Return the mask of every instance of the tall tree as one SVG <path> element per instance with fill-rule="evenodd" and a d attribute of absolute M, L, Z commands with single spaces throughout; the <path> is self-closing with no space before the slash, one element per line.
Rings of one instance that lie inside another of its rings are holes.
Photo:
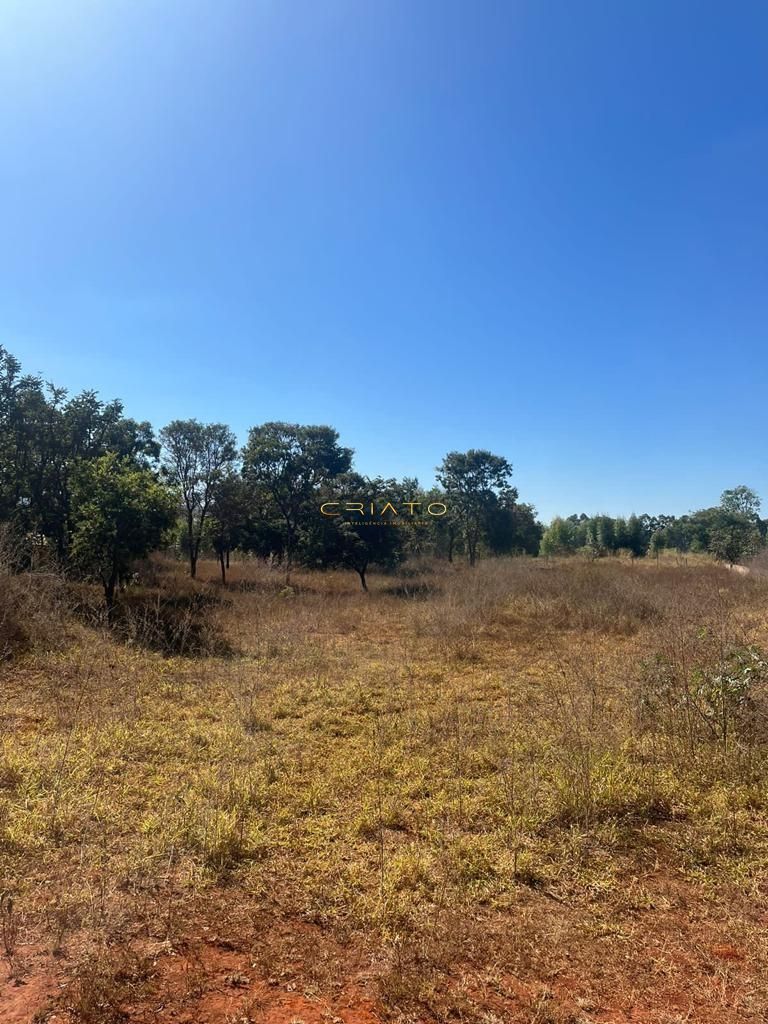
<path fill-rule="evenodd" d="M 497 503 L 490 513 L 485 526 L 485 536 L 489 552 L 494 555 L 522 554 L 537 555 L 544 530 L 542 525 L 537 521 L 535 508 L 529 504 L 516 501 L 517 493 L 514 488 L 509 488 L 502 492 Z"/>
<path fill-rule="evenodd" d="M 577 524 L 570 519 L 564 519 L 556 516 L 544 533 L 541 542 L 540 550 L 541 554 L 547 557 L 566 554 L 575 550 L 578 546 L 577 531 Z"/>
<path fill-rule="evenodd" d="M 311 504 L 322 485 L 350 470 L 353 450 L 340 445 L 338 432 L 328 426 L 307 426 L 278 422 L 270 422 L 251 429 L 248 440 L 242 454 L 244 480 L 256 493 L 265 496 L 279 517 L 282 525 L 286 580 L 290 580 L 290 574 L 298 543 L 302 518 L 318 514 Z"/>
<path fill-rule="evenodd" d="M 755 521 L 759 519 L 761 500 L 755 491 L 745 485 L 740 485 L 735 488 L 723 491 L 720 500 L 720 507 L 729 512 L 740 514 Z"/>
<path fill-rule="evenodd" d="M 315 519 L 315 528 L 309 531 L 309 543 L 315 547 L 315 559 L 325 566 L 343 566 L 358 573 L 362 590 L 367 592 L 367 571 L 374 565 L 381 569 L 390 570 L 396 567 L 404 557 L 407 526 L 400 527 L 400 513 L 393 507 L 387 508 L 394 496 L 399 494 L 406 501 L 418 501 L 420 497 L 417 487 L 409 486 L 414 482 L 366 478 L 350 471 L 334 481 L 324 497 L 338 503 L 339 507 L 352 502 L 363 503 L 363 512 Z M 421 527 L 413 526 L 414 532 Z M 370 511 L 372 503 L 375 511 Z"/>
<path fill-rule="evenodd" d="M 195 579 L 200 549 L 206 522 L 217 485 L 232 470 L 236 456 L 236 438 L 226 425 L 219 423 L 204 424 L 194 419 L 173 421 L 160 431 L 162 449 L 163 467 L 166 477 L 179 489 L 186 526 L 191 577 Z"/>
<path fill-rule="evenodd" d="M 34 530 L 37 511 L 32 509 L 31 494 L 32 470 L 35 460 L 35 433 L 34 426 L 47 406 L 42 379 L 36 376 L 23 376 L 20 361 L 0 345 L 0 519 L 14 522 L 24 531 Z"/>
<path fill-rule="evenodd" d="M 248 516 L 247 495 L 245 485 L 241 475 L 231 471 L 215 485 L 205 536 L 207 541 L 213 549 L 219 562 L 222 583 L 226 585 L 226 575 L 229 565 L 231 551 L 238 546 L 245 530 Z"/>
<path fill-rule="evenodd" d="M 643 521 L 646 517 L 639 517 L 633 513 L 629 518 L 627 522 L 626 545 L 635 557 L 641 557 L 646 554 L 650 541 L 650 535 Z"/>
<path fill-rule="evenodd" d="M 447 454 L 437 470 L 437 479 L 446 492 L 450 506 L 449 513 L 457 517 L 465 541 L 470 566 L 475 566 L 479 542 L 492 511 L 498 506 L 500 495 L 510 487 L 509 481 L 512 474 L 512 466 L 507 460 L 486 450 L 472 449 L 464 453 L 454 451 Z"/>
<path fill-rule="evenodd" d="M 139 467 L 129 458 L 110 453 L 93 460 L 81 460 L 73 476 L 73 516 L 72 561 L 85 576 L 99 579 L 103 585 L 108 615 L 113 613 L 117 585 L 126 575 L 133 560 L 143 557 L 159 545 L 164 531 L 170 527 L 175 517 L 175 499 L 148 469 Z"/>
<path fill-rule="evenodd" d="M 83 459 L 95 459 L 109 452 L 131 458 L 137 465 L 150 466 L 157 457 L 158 449 L 150 425 L 125 418 L 120 401 L 102 402 L 94 391 L 86 391 L 69 399 L 65 390 L 43 382 L 40 377 L 23 375 L 18 361 L 0 346 L 0 517 L 12 520 L 30 544 L 37 538 L 45 538 L 62 563 L 66 562 L 72 528 L 72 474 Z"/>
<path fill-rule="evenodd" d="M 760 534 L 754 519 L 742 513 L 720 508 L 705 511 L 711 512 L 707 522 L 707 548 L 718 560 L 733 564 L 741 562 L 756 553 L 761 543 Z"/>

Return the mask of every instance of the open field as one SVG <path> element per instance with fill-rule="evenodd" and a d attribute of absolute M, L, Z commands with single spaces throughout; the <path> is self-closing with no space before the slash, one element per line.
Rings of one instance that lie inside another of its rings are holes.
<path fill-rule="evenodd" d="M 361 594 L 354 574 L 297 574 L 292 589 L 262 565 L 236 563 L 226 592 L 216 585 L 216 564 L 204 564 L 198 590 L 212 594 L 202 639 L 172 657 L 69 616 L 60 645 L 31 651 L 0 666 L 0 1022 L 73 1024 L 249 1022 L 531 1022 L 758 1022 L 768 1018 L 768 831 L 768 582 L 706 563 L 510 560 L 485 561 L 474 570 L 429 564 L 410 575 L 371 577 L 369 595 Z M 180 567 L 162 562 L 156 570 L 161 589 L 184 588 Z"/>

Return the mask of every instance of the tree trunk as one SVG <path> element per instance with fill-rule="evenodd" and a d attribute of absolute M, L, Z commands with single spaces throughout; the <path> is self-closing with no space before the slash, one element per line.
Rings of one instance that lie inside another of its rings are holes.
<path fill-rule="evenodd" d="M 191 578 L 195 578 L 196 574 L 197 552 L 194 537 L 194 526 L 192 514 L 188 512 L 187 517 L 188 543 L 189 547 L 190 572 Z"/>
<path fill-rule="evenodd" d="M 226 572 L 227 564 L 225 560 L 225 555 L 223 549 L 219 554 L 220 569 L 221 569 L 222 584 L 226 585 Z"/>
<path fill-rule="evenodd" d="M 115 595 L 117 584 L 117 573 L 113 571 L 108 579 L 104 582 L 105 604 L 106 604 L 107 618 L 108 623 L 112 622 L 116 603 L 115 600 Z"/>
<path fill-rule="evenodd" d="M 105 600 L 107 611 L 107 615 L 108 621 L 111 620 L 115 604 L 114 596 L 115 594 L 115 581 L 111 578 L 104 586 L 105 596 Z"/>
<path fill-rule="evenodd" d="M 367 583 L 366 578 L 366 569 L 365 568 L 361 569 L 357 569 L 358 574 L 360 578 L 362 590 L 367 593 L 368 591 Z"/>
<path fill-rule="evenodd" d="M 293 526 L 288 519 L 286 519 L 287 527 L 287 531 L 285 553 L 285 579 L 286 587 L 290 582 L 290 576 L 292 567 L 295 538 L 295 532 Z"/>
<path fill-rule="evenodd" d="M 476 560 L 476 540 L 472 538 L 468 537 L 467 540 L 468 551 L 469 561 L 469 566 L 474 568 Z"/>

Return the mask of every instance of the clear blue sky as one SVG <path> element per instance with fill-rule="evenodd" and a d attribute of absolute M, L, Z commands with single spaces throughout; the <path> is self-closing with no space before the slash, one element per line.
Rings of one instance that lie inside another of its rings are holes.
<path fill-rule="evenodd" d="M 768 3 L 692 0 L 145 0 L 2 0 L 0 18 L 0 343 L 60 384 L 124 399 L 128 413 L 160 426 L 175 416 L 227 421 L 243 440 L 250 425 L 272 419 L 332 423 L 355 450 L 362 473 L 431 477 L 445 451 L 485 446 L 511 459 L 522 498 L 534 502 L 545 519 L 558 512 L 677 512 L 716 502 L 722 488 L 748 482 L 768 500 Z"/>

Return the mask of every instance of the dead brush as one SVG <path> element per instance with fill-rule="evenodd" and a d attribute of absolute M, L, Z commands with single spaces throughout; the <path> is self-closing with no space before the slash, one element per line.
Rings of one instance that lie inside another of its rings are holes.
<path fill-rule="evenodd" d="M 0 895 L 0 939 L 2 940 L 3 954 L 7 962 L 11 976 L 16 976 L 16 957 L 19 927 L 19 923 L 14 900 L 10 893 L 3 891 Z"/>
<path fill-rule="evenodd" d="M 198 657 L 209 655 L 227 656 L 232 653 L 232 646 L 222 629 L 222 611 L 228 600 L 214 588 L 206 585 L 198 586 L 169 575 L 161 587 L 128 586 L 121 591 L 108 623 L 109 630 L 119 641 L 171 656 Z M 78 617 L 88 625 L 102 628 L 107 625 L 107 617 L 99 589 L 84 584 L 70 584 L 74 610 Z"/>
<path fill-rule="evenodd" d="M 654 576 L 630 562 L 617 560 L 593 563 L 577 560 L 549 562 L 527 558 L 500 558 L 481 563 L 473 570 L 462 567 L 449 574 L 443 573 L 428 600 L 419 602 L 410 608 L 410 619 L 415 635 L 450 639 L 460 659 L 472 658 L 472 651 L 495 629 L 514 629 L 517 634 L 540 629 L 543 622 L 549 630 L 588 630 L 625 636 L 632 635 L 645 626 L 661 621 L 679 598 L 681 569 L 660 569 Z"/>
<path fill-rule="evenodd" d="M 481 658 L 482 637 L 504 619 L 508 612 L 511 600 L 525 585 L 530 570 L 526 559 L 512 560 L 499 560 L 499 564 L 481 563 L 473 570 L 463 567 L 441 574 L 439 585 L 427 584 L 434 588 L 428 599 L 409 602 L 405 611 L 405 618 L 413 635 L 417 638 L 427 638 L 440 644 L 449 660 L 476 664 Z"/>
<path fill-rule="evenodd" d="M 707 626 L 696 630 L 677 634 L 676 639 L 643 664 L 637 709 L 640 728 L 647 731 L 658 730 L 676 746 L 693 756 L 698 749 L 716 744 L 726 753 L 733 744 L 752 745 L 765 736 L 768 719 L 768 654 L 756 645 L 743 642 L 743 638 L 719 637 Z"/>
<path fill-rule="evenodd" d="M 63 995 L 62 1002 L 76 1024 L 120 1024 L 127 1019 L 126 1005 L 129 1000 L 144 992 L 150 977 L 150 962 L 128 949 L 116 949 L 104 948 L 85 956 L 75 968 L 70 981 Z"/>
<path fill-rule="evenodd" d="M 231 650 L 218 625 L 217 617 L 223 598 L 209 590 L 191 590 L 179 592 L 163 590 L 155 592 L 126 594 L 120 602 L 116 628 L 129 642 L 171 655 L 194 656 L 213 654 L 228 655 Z"/>
<path fill-rule="evenodd" d="M 73 915 L 48 915 L 49 949 L 60 932 L 70 957 L 88 936 L 100 952 L 82 962 L 59 1012 L 72 1021 L 111 1024 L 123 1013 L 204 1017 L 212 1004 L 185 1006 L 186 994 L 175 985 L 163 1010 L 145 1000 L 153 985 L 103 937 L 149 934 L 181 953 L 204 921 L 211 934 L 230 935 L 235 916 L 264 920 L 264 941 L 253 942 L 259 976 L 316 985 L 324 999 L 332 984 L 315 978 L 326 938 L 337 981 L 374 966 L 386 1015 L 407 1020 L 502 1020 L 514 1013 L 543 1022 L 558 999 L 522 1005 L 513 993 L 486 1000 L 490 977 L 551 978 L 567 964 L 591 983 L 585 957 L 605 957 L 610 974 L 595 978 L 596 998 L 609 1002 L 612 980 L 646 949 L 637 938 L 647 924 L 671 925 L 658 889 L 669 877 L 696 914 L 698 892 L 684 873 L 691 867 L 719 893 L 736 929 L 747 920 L 722 884 L 726 870 L 757 895 L 764 867 L 765 727 L 761 718 L 762 668 L 744 699 L 731 687 L 748 669 L 745 652 L 765 646 L 768 589 L 717 567 L 600 560 L 593 564 L 508 559 L 470 569 L 441 566 L 399 580 L 374 574 L 364 599 L 352 574 L 297 574 L 290 590 L 269 567 L 233 561 L 228 589 L 212 582 L 217 567 L 201 563 L 198 583 L 186 585 L 173 563 L 153 580 L 161 592 L 225 594 L 210 614 L 239 657 L 165 658 L 101 632 L 98 658 L 93 646 L 20 665 L 18 686 L 7 728 L 12 770 L 2 794 L 9 834 L 20 852 L 4 885 L 24 893 L 24 927 L 36 908 L 63 906 L 65 885 L 73 894 Z M 646 684 L 641 662 L 654 665 L 657 655 L 671 672 L 671 699 Z M 641 879 L 655 912 L 641 920 L 624 897 L 632 879 Z M 221 976 L 190 974 L 190 997 L 221 993 Z M 60 841 L 53 851 L 46 819 L 60 774 Z M 40 849 L 62 866 L 52 886 L 41 886 Z M 592 929 L 606 921 L 623 935 L 618 955 Z M 637 985 L 642 999 L 660 982 L 655 972 Z M 86 663 L 98 663 L 78 705 Z M 275 1008 L 269 1005 L 239 1013 L 260 1020 Z M 702 700 L 706 721 L 685 700 Z M 238 1012 L 240 993 L 219 1015 Z M 685 713 L 695 722 L 693 754 Z M 721 691 L 700 688 L 720 675 Z M 391 592 L 402 581 L 410 593 Z"/>
<path fill-rule="evenodd" d="M 52 571 L 32 570 L 24 565 L 22 546 L 11 530 L 0 526 L 0 662 L 22 652 L 52 650 L 60 647 L 66 631 L 64 627 L 66 615 L 63 583 L 58 574 Z"/>

